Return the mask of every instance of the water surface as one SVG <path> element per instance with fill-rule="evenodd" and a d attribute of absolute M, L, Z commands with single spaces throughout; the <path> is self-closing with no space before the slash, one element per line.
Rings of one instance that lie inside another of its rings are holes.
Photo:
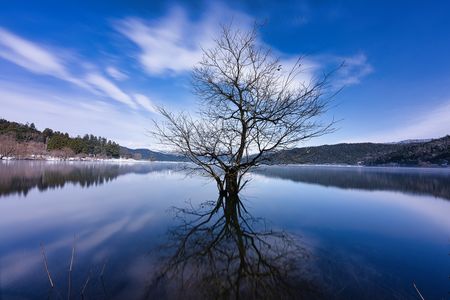
<path fill-rule="evenodd" d="M 158 296 L 169 298 L 175 296 L 168 291 L 171 283 L 156 287 L 153 280 L 164 262 L 162 258 L 167 252 L 168 231 L 179 223 L 172 208 L 196 207 L 205 201 L 218 199 L 214 183 L 198 176 L 188 176 L 182 169 L 183 164 L 169 163 L 143 163 L 129 164 L 42 162 L 0 162 L 0 299 L 17 299 L 68 298 L 68 272 L 73 244 L 76 248 L 72 275 L 71 292 L 73 298 L 79 298 L 82 290 L 85 298 L 132 299 Z M 252 180 L 240 198 L 253 219 L 264 220 L 264 228 L 276 232 L 284 232 L 294 239 L 305 252 L 298 250 L 303 273 L 316 291 L 305 296 L 322 298 L 393 299 L 415 298 L 414 281 L 426 299 L 447 298 L 450 287 L 450 169 L 276 166 L 261 168 L 251 175 Z M 40 244 L 44 246 L 50 272 L 56 288 L 50 290 L 41 252 Z M 280 240 L 271 238 L 272 246 L 279 246 Z M 288 254 L 295 257 L 295 250 Z"/>

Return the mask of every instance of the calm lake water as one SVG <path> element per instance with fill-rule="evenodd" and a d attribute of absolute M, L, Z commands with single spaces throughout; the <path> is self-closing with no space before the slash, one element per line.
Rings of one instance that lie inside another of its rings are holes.
<path fill-rule="evenodd" d="M 234 282 L 213 284 L 232 277 L 237 265 L 233 260 L 225 261 L 226 254 L 233 246 L 234 234 L 217 242 L 214 229 L 196 232 L 196 238 L 185 253 L 177 254 L 176 247 L 188 232 L 186 225 L 195 223 L 195 216 L 186 213 L 187 209 L 206 206 L 203 202 L 218 200 L 215 184 L 205 178 L 187 174 L 182 169 L 183 164 L 169 163 L 138 163 L 132 164 L 37 162 L 0 162 L 0 299 L 68 299 L 69 287 L 72 299 L 133 299 L 178 298 L 181 294 L 196 298 L 200 295 L 213 295 L 216 291 L 207 291 L 212 287 L 234 285 Z M 248 270 L 253 270 L 263 262 L 271 275 L 259 283 L 261 273 L 236 289 L 242 291 L 254 284 L 262 286 L 279 285 L 283 277 L 293 289 L 292 298 L 381 299 L 417 299 L 417 293 L 413 286 L 413 281 L 425 299 L 448 299 L 450 290 L 450 169 L 277 166 L 260 168 L 250 175 L 251 181 L 240 197 L 248 215 L 239 219 L 243 228 L 258 241 L 265 241 L 246 251 Z M 182 280 L 172 255 L 184 258 L 181 263 L 188 267 L 184 274 L 190 279 L 182 285 L 176 280 Z M 41 250 L 42 244 L 55 288 L 51 289 Z M 209 239 L 218 243 L 203 252 L 203 242 Z M 69 269 L 73 248 L 75 254 L 69 280 Z M 259 248 L 265 259 L 254 259 Z"/>

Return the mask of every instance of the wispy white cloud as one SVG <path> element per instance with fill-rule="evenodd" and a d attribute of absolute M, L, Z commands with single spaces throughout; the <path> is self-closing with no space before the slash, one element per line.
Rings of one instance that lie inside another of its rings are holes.
<path fill-rule="evenodd" d="M 149 98 L 144 95 L 140 94 L 136 94 L 135 93 L 134 98 L 138 104 L 148 111 L 153 113 L 157 113 L 157 110 L 155 106 L 150 100 Z"/>
<path fill-rule="evenodd" d="M 297 87 L 303 85 L 307 85 L 311 82 L 313 82 L 315 78 L 318 71 L 321 67 L 320 63 L 308 57 L 303 57 L 291 55 L 280 54 L 280 68 L 283 73 L 287 74 L 299 63 L 300 63 L 300 67 L 299 72 L 292 83 L 293 87 Z M 299 62 L 299 58 L 301 59 Z"/>
<path fill-rule="evenodd" d="M 97 100 L 94 96 L 92 98 L 70 92 L 66 93 L 57 92 L 51 89 L 47 89 L 41 86 L 27 86 L 17 85 L 10 82 L 0 81 L 0 105 L 1 109 L 0 117 L 6 118 L 23 123 L 28 122 L 34 122 L 39 129 L 47 127 L 74 135 L 81 135 L 89 133 L 106 137 L 128 147 L 154 147 L 154 142 L 147 132 L 152 123 L 149 119 L 133 110 L 125 110 L 105 102 Z"/>
<path fill-rule="evenodd" d="M 106 68 L 106 72 L 109 73 L 107 74 L 116 80 L 121 81 L 128 79 L 128 75 L 114 67 L 110 66 Z"/>
<path fill-rule="evenodd" d="M 42 47 L 21 38 L 9 32 L 2 28 L 0 28 L 0 56 L 33 72 L 55 76 L 59 76 L 63 77 L 67 76 L 67 71 L 60 60 Z"/>
<path fill-rule="evenodd" d="M 137 108 L 137 106 L 130 96 L 125 93 L 113 83 L 104 77 L 95 73 L 91 73 L 86 76 L 85 81 L 97 89 L 113 99 L 114 99 L 135 109 Z"/>
<path fill-rule="evenodd" d="M 201 17 L 196 19 L 189 18 L 188 13 L 180 7 L 175 7 L 164 17 L 152 20 L 147 20 L 136 18 L 129 18 L 116 22 L 115 26 L 118 31 L 138 47 L 136 58 L 148 73 L 154 75 L 179 74 L 190 70 L 201 58 L 203 49 L 211 47 L 219 33 L 221 24 L 229 24 L 231 19 L 234 27 L 248 29 L 252 27 L 255 20 L 251 16 L 230 9 L 222 5 L 210 5 Z M 358 84 L 363 77 L 371 73 L 373 69 L 364 54 L 345 56 L 317 54 L 305 57 L 302 62 L 302 71 L 296 79 L 296 83 L 308 83 L 319 75 L 345 63 L 335 74 L 333 84 L 339 87 Z M 287 54 L 275 49 L 274 53 L 281 58 L 280 63 L 284 71 L 290 70 L 302 54 L 300 48 L 298 54 Z M 259 40 L 260 44 L 264 45 L 265 41 Z"/>
<path fill-rule="evenodd" d="M 300 63 L 299 72 L 293 82 L 293 86 L 306 85 L 319 79 L 330 72 L 333 72 L 329 83 L 336 89 L 352 85 L 359 84 L 362 79 L 363 78 L 373 72 L 373 68 L 368 61 L 366 56 L 362 53 L 350 56 L 324 55 L 313 55 L 307 56 L 278 53 L 277 54 L 280 58 L 280 67 L 282 72 L 289 73 L 296 64 Z"/>
<path fill-rule="evenodd" d="M 211 5 L 205 12 L 200 19 L 195 20 L 189 19 L 186 11 L 179 7 L 174 7 L 167 16 L 151 21 L 135 18 L 130 18 L 117 22 L 116 26 L 117 30 L 139 47 L 138 60 L 147 72 L 154 75 L 171 74 L 189 71 L 201 59 L 202 53 L 202 48 L 207 48 L 213 43 L 213 39 L 218 31 L 220 23 L 226 23 L 232 20 L 234 24 L 242 28 L 251 24 L 251 18 L 244 14 L 229 9 L 221 5 Z"/>
<path fill-rule="evenodd" d="M 86 89 L 90 89 L 88 85 L 70 74 L 63 62 L 61 58 L 54 54 L 44 46 L 39 45 L 22 38 L 0 27 L 0 57 L 28 70 L 28 71 L 39 74 L 52 76 L 77 85 Z"/>
<path fill-rule="evenodd" d="M 74 61 L 71 65 L 66 61 L 50 50 L 50 48 L 27 40 L 16 35 L 0 27 L 0 57 L 28 70 L 33 73 L 51 76 L 76 85 L 96 95 L 99 94 L 117 101 L 133 109 L 137 109 L 138 107 L 131 96 L 114 83 L 100 74 L 92 63 L 84 61 Z M 72 65 L 87 66 L 84 75 L 75 75 L 69 70 Z M 110 67 L 106 70 L 112 77 L 123 79 L 125 75 L 114 68 Z"/>
<path fill-rule="evenodd" d="M 381 130 L 367 136 L 367 135 L 363 138 L 355 138 L 350 141 L 357 142 L 363 141 L 384 142 L 396 142 L 411 139 L 418 139 L 437 138 L 450 134 L 450 100 L 449 100 L 436 107 L 433 108 L 428 111 L 420 111 L 419 113 L 415 113 L 407 108 L 405 108 L 405 114 L 412 117 L 409 120 L 403 121 L 404 125 L 399 125 L 387 130 Z"/>
<path fill-rule="evenodd" d="M 140 47 L 140 53 L 138 58 L 146 71 L 152 74 L 161 74 L 167 72 L 178 72 L 190 70 L 195 63 L 199 60 L 201 54 L 199 46 L 191 45 L 187 45 L 187 34 L 183 33 L 183 26 L 184 16 L 173 18 L 179 22 L 171 22 L 167 20 L 163 20 L 159 23 L 152 26 L 141 20 L 133 18 L 125 20 L 121 24 L 120 31 L 126 36 Z M 194 35 L 191 44 L 195 41 L 196 37 Z"/>
<path fill-rule="evenodd" d="M 109 64 L 98 64 L 107 68 L 98 67 L 96 63 L 76 56 L 67 59 L 61 53 L 65 50 L 26 39 L 0 27 L 0 58 L 8 61 L 35 74 L 50 76 L 77 86 L 84 92 L 88 91 L 92 97 L 84 97 L 73 95 L 55 95 L 49 92 L 44 100 L 42 90 L 32 93 L 30 87 L 26 90 L 2 95 L 2 116 L 19 120 L 32 121 L 40 121 L 46 126 L 59 128 L 61 124 L 66 123 L 85 132 L 91 132 L 84 121 L 88 117 L 97 129 L 96 133 L 113 138 L 127 145 L 142 145 L 141 141 L 148 139 L 131 133 L 126 136 L 125 132 L 142 131 L 148 124 L 135 122 L 135 117 L 144 111 L 153 113 L 156 111 L 152 97 L 130 89 L 129 82 L 121 82 L 131 75 Z M 115 29 L 137 46 L 136 59 L 147 73 L 161 77 L 170 74 L 181 74 L 190 70 L 201 58 L 203 48 L 210 48 L 220 29 L 219 24 L 228 24 L 232 20 L 234 26 L 244 29 L 250 28 L 253 24 L 253 20 L 250 16 L 230 9 L 223 5 L 212 4 L 199 16 L 193 17 L 180 7 L 175 7 L 165 16 L 151 20 L 130 17 L 114 23 Z M 347 68 L 339 71 L 338 78 L 339 85 L 358 84 L 363 77 L 373 71 L 364 53 L 352 56 L 318 55 L 307 56 L 304 60 L 303 71 L 296 80 L 300 82 L 307 82 L 331 65 L 335 66 L 346 60 Z M 280 56 L 283 69 L 287 70 L 301 54 L 300 48 L 297 55 L 274 51 Z M 110 128 L 117 128 L 119 124 L 125 128 L 120 130 L 120 136 L 116 137 Z M 114 103 L 131 109 L 118 112 L 114 108 Z M 60 101 L 55 96 L 70 99 L 78 105 L 66 101 Z M 133 118 L 133 123 L 142 127 L 129 125 L 129 118 Z M 45 118 L 52 118 L 51 124 L 46 123 Z M 112 115 L 104 118 L 95 115 Z M 22 117 L 20 108 L 25 112 Z"/>
<path fill-rule="evenodd" d="M 383 138 L 386 140 L 397 141 L 403 139 L 409 139 L 439 137 L 450 134 L 450 101 L 448 101 L 432 109 L 428 112 L 423 112 L 416 114 L 411 113 L 410 115 L 415 117 L 411 118 L 408 125 L 397 128 L 395 128 L 384 133 L 379 139 Z"/>
<path fill-rule="evenodd" d="M 338 62 L 340 61 L 343 63 L 342 67 L 338 70 L 337 77 L 336 85 L 347 86 L 357 84 L 359 84 L 362 78 L 368 75 L 374 71 L 373 66 L 369 63 L 366 54 L 360 53 L 355 55 L 351 56 L 342 57 L 338 56 L 333 59 Z"/>

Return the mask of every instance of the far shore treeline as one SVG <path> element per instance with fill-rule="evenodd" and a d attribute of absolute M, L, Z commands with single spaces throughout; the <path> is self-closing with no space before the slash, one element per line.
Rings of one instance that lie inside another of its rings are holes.
<path fill-rule="evenodd" d="M 0 119 L 0 142 L 2 150 L 0 155 L 4 156 L 25 157 L 32 155 L 35 156 L 43 156 L 47 155 L 64 158 L 77 156 L 82 157 L 111 158 L 118 158 L 120 155 L 120 148 L 119 144 L 103 137 L 86 134 L 84 136 L 70 137 L 68 133 L 64 133 L 47 128 L 42 131 L 38 130 L 33 123 L 29 123 L 23 124 L 15 122 L 11 122 L 4 119 Z"/>
<path fill-rule="evenodd" d="M 120 145 L 116 142 L 89 134 L 83 136 L 71 137 L 67 134 L 47 128 L 42 131 L 38 130 L 33 123 L 23 124 L 0 119 L 0 160 L 5 158 L 26 159 L 49 159 L 53 158 L 66 159 L 81 159 L 92 160 L 114 158 L 132 158 L 136 160 L 165 161 L 188 161 L 185 157 L 172 153 L 164 153 L 143 148 L 137 149 L 131 149 Z M 308 164 L 382 166 L 389 166 L 448 167 L 450 162 L 450 135 L 439 138 L 424 140 L 414 140 L 395 143 L 346 143 L 308 147 L 302 147 L 279 151 L 267 154 L 265 164 Z"/>

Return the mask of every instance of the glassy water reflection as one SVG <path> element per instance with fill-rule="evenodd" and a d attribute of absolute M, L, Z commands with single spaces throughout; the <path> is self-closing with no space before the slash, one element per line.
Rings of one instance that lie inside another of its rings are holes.
<path fill-rule="evenodd" d="M 213 215 L 211 209 L 217 198 L 214 184 L 203 178 L 188 176 L 182 171 L 182 164 L 162 163 L 118 164 L 92 163 L 0 162 L 0 299 L 18 299 L 67 298 L 69 281 L 68 272 L 75 235 L 75 255 L 71 282 L 72 298 L 106 299 L 179 298 L 181 294 L 189 298 L 234 298 L 238 295 L 245 298 L 347 298 L 369 299 L 415 298 L 416 293 L 412 285 L 413 280 L 427 299 L 446 298 L 450 289 L 450 201 L 450 173 L 448 169 L 408 169 L 274 166 L 261 168 L 251 176 L 252 182 L 242 195 L 240 205 L 231 210 L 223 206 Z M 40 250 L 40 243 L 44 244 L 50 272 L 56 288 L 51 290 Z"/>

